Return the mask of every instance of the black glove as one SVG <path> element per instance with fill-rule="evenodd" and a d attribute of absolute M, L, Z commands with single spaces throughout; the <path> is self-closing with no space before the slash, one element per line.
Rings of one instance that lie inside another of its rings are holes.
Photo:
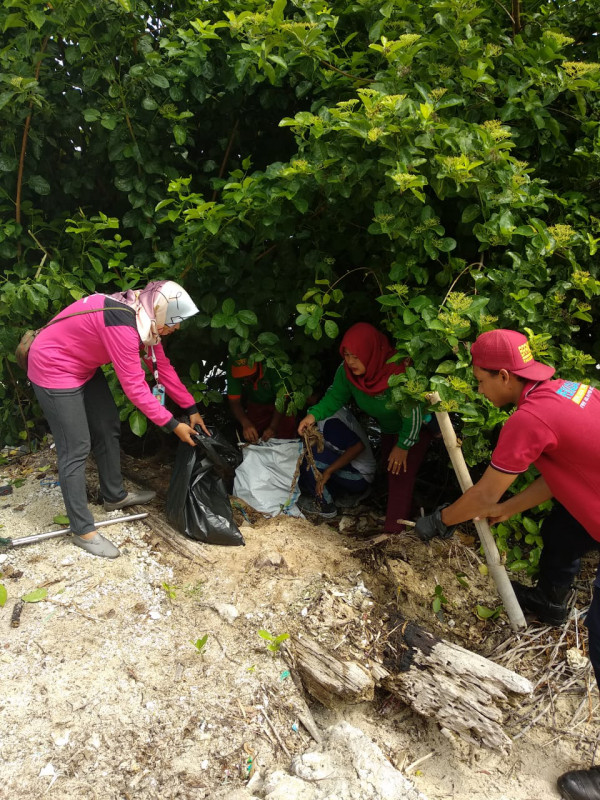
<path fill-rule="evenodd" d="M 448 527 L 442 521 L 440 512 L 450 504 L 446 503 L 438 507 L 432 514 L 419 518 L 416 523 L 415 530 L 418 537 L 423 541 L 428 541 L 437 536 L 443 539 L 450 538 L 454 532 L 455 526 Z"/>

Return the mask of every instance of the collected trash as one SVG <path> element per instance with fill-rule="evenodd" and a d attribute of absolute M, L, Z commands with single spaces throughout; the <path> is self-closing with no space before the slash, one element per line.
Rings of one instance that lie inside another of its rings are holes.
<path fill-rule="evenodd" d="M 246 544 L 233 519 L 233 513 L 227 492 L 226 481 L 232 478 L 235 468 L 241 459 L 238 449 L 231 444 L 215 428 L 210 428 L 211 436 L 206 436 L 200 427 L 195 426 L 198 433 L 196 448 L 181 441 L 178 448 L 167 497 L 166 510 L 167 519 L 173 527 L 185 536 L 205 543 L 236 546 Z"/>
<path fill-rule="evenodd" d="M 243 449 L 243 464 L 236 469 L 233 491 L 235 496 L 242 499 L 256 510 L 273 515 L 281 513 L 291 516 L 303 516 L 296 503 L 300 495 L 298 484 L 299 462 L 303 455 L 303 442 L 299 439 L 290 440 L 271 439 L 267 442 L 248 446 Z"/>

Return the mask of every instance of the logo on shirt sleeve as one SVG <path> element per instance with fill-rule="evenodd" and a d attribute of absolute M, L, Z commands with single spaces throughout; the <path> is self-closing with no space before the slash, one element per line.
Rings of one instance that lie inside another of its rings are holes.
<path fill-rule="evenodd" d="M 557 390 L 557 394 L 571 400 L 582 408 L 584 408 L 592 394 L 593 388 L 588 385 L 565 381 Z"/>

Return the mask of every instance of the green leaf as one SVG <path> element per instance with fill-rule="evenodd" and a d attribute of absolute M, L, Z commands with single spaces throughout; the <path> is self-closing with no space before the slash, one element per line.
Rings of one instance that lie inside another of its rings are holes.
<path fill-rule="evenodd" d="M 513 572 L 517 572 L 521 570 L 525 569 L 529 566 L 529 562 L 523 559 L 515 561 L 508 565 L 509 570 Z"/>
<path fill-rule="evenodd" d="M 118 117 L 116 115 L 112 114 L 103 113 L 100 122 L 103 127 L 111 131 L 115 129 L 118 121 Z"/>
<path fill-rule="evenodd" d="M 186 141 L 187 136 L 187 132 L 185 128 L 176 124 L 173 128 L 173 134 L 175 140 L 178 145 L 183 145 Z"/>
<path fill-rule="evenodd" d="M 258 320 L 256 315 L 253 311 L 246 309 L 241 309 L 237 315 L 239 320 L 246 325 L 252 326 L 257 324 Z"/>
<path fill-rule="evenodd" d="M 98 109 L 94 108 L 87 108 L 83 110 L 83 115 L 84 119 L 88 122 L 95 122 L 101 117 L 101 113 Z"/>
<path fill-rule="evenodd" d="M 477 204 L 471 204 L 464 209 L 461 216 L 461 221 L 464 223 L 468 223 L 480 216 L 481 212 L 480 206 Z"/>
<path fill-rule="evenodd" d="M 7 599 L 7 592 L 6 587 L 2 584 L 0 584 L 0 608 L 4 607 L 5 604 Z"/>
<path fill-rule="evenodd" d="M 228 298 L 222 302 L 222 309 L 223 313 L 227 316 L 232 316 L 235 312 L 235 302 L 232 298 Z"/>
<path fill-rule="evenodd" d="M 64 515 L 57 515 L 53 517 L 53 521 L 55 524 L 68 526 L 70 523 L 70 521 L 68 517 Z"/>
<path fill-rule="evenodd" d="M 101 76 L 102 74 L 100 69 L 94 68 L 84 68 L 83 70 L 82 77 L 84 86 L 89 88 L 95 85 Z"/>
<path fill-rule="evenodd" d="M 496 609 L 492 609 L 488 607 L 481 605 L 476 605 L 476 614 L 480 619 L 485 620 L 489 619 L 493 617 L 497 614 Z"/>
<path fill-rule="evenodd" d="M 34 175 L 29 178 L 28 183 L 31 188 L 39 195 L 46 195 L 50 194 L 51 188 L 49 182 L 45 178 L 40 175 Z"/>
<path fill-rule="evenodd" d="M 539 526 L 534 520 L 529 517 L 523 517 L 522 519 L 523 525 L 526 531 L 530 534 L 537 534 L 539 530 Z"/>
<path fill-rule="evenodd" d="M 211 293 L 206 293 L 201 297 L 200 302 L 200 308 L 208 314 L 212 313 L 217 305 L 217 299 L 215 295 Z"/>
<path fill-rule="evenodd" d="M 16 13 L 10 13 L 6 18 L 4 22 L 3 29 L 4 32 L 11 28 L 20 27 L 25 27 L 26 23 L 20 15 Z"/>
<path fill-rule="evenodd" d="M 324 329 L 325 333 L 328 337 L 332 339 L 336 338 L 339 334 L 339 327 L 334 321 L 330 320 L 326 320 L 324 323 Z"/>
<path fill-rule="evenodd" d="M 264 332 L 258 335 L 258 344 L 265 346 L 272 346 L 276 345 L 279 340 L 277 335 L 273 333 L 269 332 Z"/>
<path fill-rule="evenodd" d="M 148 77 L 148 81 L 155 86 L 161 88 L 166 89 L 170 86 L 169 81 L 164 75 L 160 74 L 155 74 Z"/>
<path fill-rule="evenodd" d="M 152 111 L 156 110 L 158 108 L 158 104 L 153 98 L 149 96 L 145 96 L 142 101 L 142 106 L 145 110 Z"/>
<path fill-rule="evenodd" d="M 147 419 L 141 411 L 135 409 L 129 416 L 129 423 L 131 431 L 138 437 L 142 437 L 145 433 L 147 429 Z"/>
<path fill-rule="evenodd" d="M 48 592 L 46 588 L 38 588 L 26 594 L 21 597 L 22 601 L 28 603 L 36 603 L 42 601 L 47 598 Z"/>

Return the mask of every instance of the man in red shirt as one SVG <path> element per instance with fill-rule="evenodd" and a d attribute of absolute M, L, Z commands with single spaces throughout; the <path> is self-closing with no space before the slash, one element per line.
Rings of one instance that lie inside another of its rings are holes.
<path fill-rule="evenodd" d="M 552 498 L 557 501 L 542 527 L 544 545 L 540 561 L 540 573 L 537 585 L 532 587 L 514 582 L 515 593 L 523 609 L 533 613 L 543 622 L 559 625 L 567 619 L 574 593 L 572 584 L 580 568 L 580 558 L 588 551 L 600 549 L 600 392 L 589 385 L 552 378 L 555 369 L 534 360 L 525 335 L 512 330 L 494 330 L 480 335 L 471 348 L 473 371 L 481 393 L 497 407 L 513 405 L 517 408 L 503 427 L 489 467 L 480 480 L 452 505 L 442 507 L 417 522 L 416 533 L 424 540 L 451 535 L 453 526 L 469 519 L 487 517 L 491 523 L 497 523 Z M 565 773 L 558 779 L 558 788 L 566 800 L 600 800 L 600 768 Z M 589 635 L 589 652 L 600 689 L 600 567 L 594 583 L 594 594 L 586 619 Z M 523 491 L 499 503 L 508 487 L 533 464 L 542 474 Z"/>

